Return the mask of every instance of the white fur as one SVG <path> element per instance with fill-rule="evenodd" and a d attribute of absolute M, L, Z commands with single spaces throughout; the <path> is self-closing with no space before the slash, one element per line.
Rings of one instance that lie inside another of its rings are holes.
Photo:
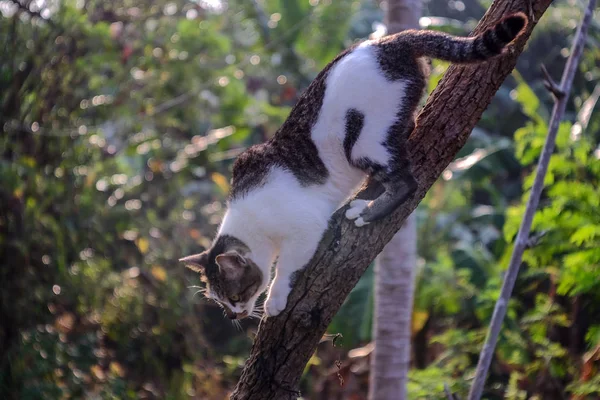
<path fill-rule="evenodd" d="M 369 223 L 364 221 L 364 219 L 360 216 L 365 209 L 372 201 L 357 199 L 351 202 L 349 207 L 345 214 L 346 218 L 351 220 L 355 220 L 355 224 L 358 228 L 366 225 Z"/>
<path fill-rule="evenodd" d="M 347 210 L 345 214 L 346 218 L 351 219 L 355 219 L 359 217 L 362 212 L 367 207 L 370 202 L 371 201 L 366 200 L 356 199 L 351 202 L 350 205 L 349 209 Z"/>
<path fill-rule="evenodd" d="M 229 234 L 238 238 L 249 246 L 251 252 L 248 256 L 260 267 L 263 273 L 263 284 L 258 293 L 265 290 L 273 261 L 279 255 L 274 282 L 271 286 L 265 308 L 267 315 L 278 315 L 285 307 L 290 289 L 289 280 L 292 273 L 304 267 L 311 259 L 326 228 L 331 215 L 357 188 L 365 178 L 364 172 L 350 165 L 344 153 L 345 119 L 348 109 L 355 108 L 365 115 L 363 130 L 354 147 L 351 156 L 353 160 L 365 157 L 386 166 L 390 155 L 383 145 L 388 129 L 396 120 L 396 114 L 404 97 L 405 83 L 388 81 L 379 69 L 373 47 L 368 42 L 358 47 L 334 66 L 327 77 L 324 101 L 318 118 L 311 132 L 311 136 L 330 175 L 325 184 L 303 187 L 291 173 L 275 167 L 268 174 L 266 184 L 231 203 L 221 226 L 219 234 Z M 368 202 L 357 199 L 346 213 L 347 218 L 354 219 L 357 226 L 365 225 L 359 215 Z M 237 313 L 245 311 L 252 312 L 258 294 L 247 303 L 230 308 Z"/>
<path fill-rule="evenodd" d="M 397 119 L 396 115 L 404 97 L 406 84 L 402 81 L 389 82 L 380 70 L 373 46 L 363 44 L 338 62 L 331 70 L 326 81 L 326 90 L 320 115 L 310 134 L 317 145 L 322 159 L 330 171 L 348 165 L 343 149 L 343 143 L 345 136 L 345 119 L 348 109 L 353 108 L 364 114 L 365 118 L 362 132 L 352 150 L 351 159 L 355 160 L 365 157 L 382 165 L 387 165 L 391 155 L 383 145 L 389 129 Z M 333 154 L 339 157 L 329 157 Z"/>
<path fill-rule="evenodd" d="M 285 306 L 289 289 L 289 279 L 291 274 L 306 265 L 314 253 L 330 217 L 337 205 L 321 194 L 317 186 L 303 187 L 291 173 L 274 167 L 268 174 L 267 183 L 258 190 L 253 190 L 244 197 L 236 200 L 230 205 L 219 231 L 219 235 L 226 234 L 232 235 L 247 244 L 251 251 L 248 256 L 263 272 L 263 286 L 259 289 L 258 294 L 265 290 L 270 276 L 270 268 L 276 256 L 279 256 L 276 275 L 270 290 L 265 309 L 268 315 L 277 315 Z M 235 312 L 252 311 L 256 297 L 245 304 L 230 308 Z"/>

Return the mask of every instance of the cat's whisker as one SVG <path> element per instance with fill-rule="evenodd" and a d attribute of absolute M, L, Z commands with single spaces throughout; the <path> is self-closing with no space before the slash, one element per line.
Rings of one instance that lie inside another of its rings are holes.
<path fill-rule="evenodd" d="M 205 291 L 206 289 L 205 287 L 194 285 L 186 287 L 189 289 L 191 288 L 195 288 L 200 289 Z"/>
<path fill-rule="evenodd" d="M 255 306 L 255 307 L 250 314 L 249 317 L 254 318 L 261 319 L 264 314 L 264 308 L 261 304 L 260 306 Z"/>
<path fill-rule="evenodd" d="M 199 290 L 197 291 L 193 294 L 192 299 L 197 295 L 200 293 L 204 293 L 203 291 Z"/>
<path fill-rule="evenodd" d="M 209 301 L 213 302 L 217 305 L 223 309 L 224 309 L 223 305 L 218 301 L 212 298 L 208 297 L 206 297 Z"/>
<path fill-rule="evenodd" d="M 241 332 L 242 330 L 241 324 L 239 320 L 232 320 L 232 324 L 236 327 L 237 330 Z"/>

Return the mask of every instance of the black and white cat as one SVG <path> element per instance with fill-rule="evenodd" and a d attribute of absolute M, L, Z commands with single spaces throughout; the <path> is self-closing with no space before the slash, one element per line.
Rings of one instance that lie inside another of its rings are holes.
<path fill-rule="evenodd" d="M 345 215 L 359 227 L 386 216 L 413 194 L 417 186 L 411 172 L 404 145 L 414 127 L 415 113 L 425 87 L 428 65 L 424 57 L 430 57 L 458 63 L 477 63 L 498 55 L 522 32 L 528 19 L 521 12 L 507 17 L 485 32 L 475 37 L 461 38 L 434 31 L 407 31 L 377 40 L 366 41 L 341 53 L 318 75 L 299 100 L 287 119 L 271 140 L 251 147 L 239 156 L 233 167 L 232 187 L 227 211 L 212 247 L 205 252 L 181 259 L 187 266 L 201 273 L 207 285 L 206 295 L 224 305 L 230 319 L 243 318 L 251 315 L 258 297 L 268 286 L 271 268 L 277 256 L 276 273 L 265 304 L 265 314 L 275 316 L 285 308 L 292 274 L 306 266 L 315 252 L 332 213 L 348 200 L 368 176 L 381 182 L 385 190 L 381 196 L 371 201 L 353 200 Z"/>

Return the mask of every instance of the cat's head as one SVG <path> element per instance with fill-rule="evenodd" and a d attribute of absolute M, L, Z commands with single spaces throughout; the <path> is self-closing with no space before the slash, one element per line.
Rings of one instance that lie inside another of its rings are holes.
<path fill-rule="evenodd" d="M 252 260 L 250 250 L 240 241 L 230 236 L 221 236 L 216 239 L 211 248 L 203 252 L 180 259 L 187 267 L 199 273 L 202 281 L 206 283 L 205 296 L 222 304 L 229 319 L 241 319 L 251 315 L 257 299 L 266 286 L 265 279 L 261 270 Z"/>

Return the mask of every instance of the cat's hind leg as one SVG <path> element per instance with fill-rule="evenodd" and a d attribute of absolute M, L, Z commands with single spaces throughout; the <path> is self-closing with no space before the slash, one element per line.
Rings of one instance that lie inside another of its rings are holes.
<path fill-rule="evenodd" d="M 355 221 L 356 226 L 362 226 L 387 216 L 410 197 L 416 191 L 417 183 L 411 172 L 410 163 L 406 149 L 406 141 L 414 127 L 413 117 L 407 115 L 397 120 L 387 131 L 385 140 L 381 142 L 376 140 L 377 135 L 369 142 L 369 136 L 365 136 L 358 140 L 359 136 L 369 135 L 369 125 L 364 125 L 364 115 L 356 110 L 349 110 L 346 116 L 346 139 L 344 145 L 349 162 L 354 166 L 366 172 L 373 179 L 379 182 L 384 187 L 384 192 L 374 200 L 353 200 L 345 214 L 347 218 Z"/>
<path fill-rule="evenodd" d="M 417 184 L 411 173 L 398 173 L 391 176 L 394 179 L 390 179 L 387 175 L 385 180 L 379 180 L 385 190 L 380 196 L 373 200 L 365 200 L 359 199 L 353 200 L 345 214 L 346 218 L 354 220 L 356 226 L 360 227 L 383 218 L 391 213 L 409 198 L 415 192 Z"/>

